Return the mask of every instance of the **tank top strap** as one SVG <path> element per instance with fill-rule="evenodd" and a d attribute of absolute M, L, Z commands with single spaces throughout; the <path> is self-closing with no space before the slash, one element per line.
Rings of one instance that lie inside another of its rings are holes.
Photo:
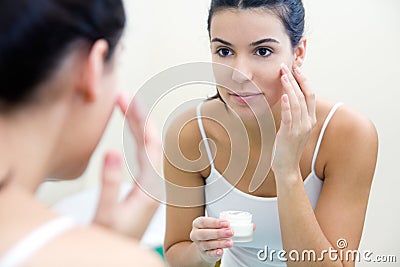
<path fill-rule="evenodd" d="M 322 141 L 324 134 L 329 123 L 331 119 L 339 107 L 343 105 L 343 103 L 339 102 L 332 107 L 329 113 L 324 122 L 319 135 L 318 139 L 313 156 L 312 161 L 311 170 L 314 174 L 315 172 L 315 165 L 317 157 Z"/>
<path fill-rule="evenodd" d="M 202 120 L 201 111 L 201 107 L 204 102 L 202 102 L 198 104 L 196 109 L 197 119 L 199 128 L 202 138 L 202 140 L 204 143 L 207 155 L 208 158 L 212 169 L 214 169 L 214 161 L 206 134 L 204 128 Z"/>
<path fill-rule="evenodd" d="M 54 239 L 61 234 L 77 225 L 74 220 L 68 217 L 59 217 L 43 225 L 35 230 L 9 250 L 0 260 L 0 267 L 16 267 L 21 265 L 27 261 L 36 252 L 45 246 L 49 242 Z"/>

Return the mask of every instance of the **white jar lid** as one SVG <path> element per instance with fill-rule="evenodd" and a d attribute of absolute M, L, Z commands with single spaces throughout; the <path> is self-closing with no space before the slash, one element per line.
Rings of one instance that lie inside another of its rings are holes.
<path fill-rule="evenodd" d="M 233 223 L 251 223 L 252 221 L 252 214 L 248 212 L 244 211 L 224 211 L 220 213 L 220 219 L 225 219 Z"/>

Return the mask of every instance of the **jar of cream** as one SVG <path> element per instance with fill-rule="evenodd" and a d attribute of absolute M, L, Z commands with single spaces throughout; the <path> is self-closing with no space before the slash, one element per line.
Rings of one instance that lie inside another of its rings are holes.
<path fill-rule="evenodd" d="M 235 242 L 249 242 L 253 240 L 253 231 L 252 214 L 248 212 L 242 211 L 224 211 L 220 213 L 220 219 L 224 219 L 230 222 L 230 226 L 234 231 L 234 235 L 231 239 Z"/>

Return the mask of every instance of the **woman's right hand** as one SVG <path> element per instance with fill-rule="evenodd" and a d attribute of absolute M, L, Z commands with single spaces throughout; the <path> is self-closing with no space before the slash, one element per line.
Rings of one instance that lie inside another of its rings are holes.
<path fill-rule="evenodd" d="M 208 262 L 214 263 L 221 259 L 223 252 L 223 248 L 230 248 L 233 246 L 233 242 L 231 239 L 233 236 L 233 230 L 231 229 L 227 220 L 213 218 L 211 217 L 197 217 L 193 222 L 192 226 L 192 230 L 190 234 L 190 238 L 194 243 L 199 251 L 203 259 Z"/>

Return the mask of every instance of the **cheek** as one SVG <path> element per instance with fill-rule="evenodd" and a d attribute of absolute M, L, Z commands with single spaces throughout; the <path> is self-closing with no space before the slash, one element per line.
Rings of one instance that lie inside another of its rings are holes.
<path fill-rule="evenodd" d="M 281 82 L 280 64 L 276 66 L 275 65 L 263 66 L 262 71 L 258 71 L 254 73 L 253 81 L 265 95 L 267 99 L 268 103 L 271 107 L 275 105 L 280 99 L 283 93 L 283 86 Z"/>

